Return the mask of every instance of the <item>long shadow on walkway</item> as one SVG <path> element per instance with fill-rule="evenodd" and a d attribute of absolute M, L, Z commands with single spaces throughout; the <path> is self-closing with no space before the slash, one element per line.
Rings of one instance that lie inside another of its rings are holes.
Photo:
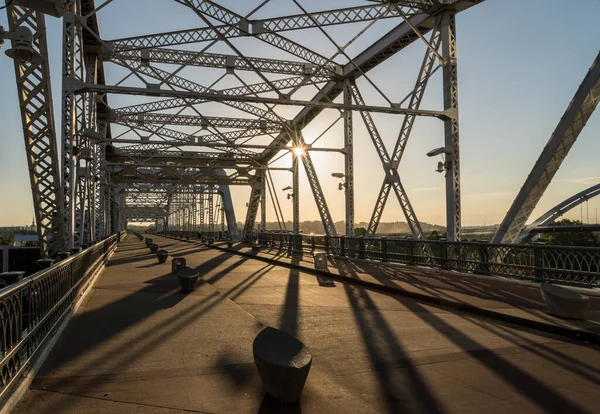
<path fill-rule="evenodd" d="M 101 308 L 75 316 L 65 331 L 48 359 L 44 365 L 40 374 L 47 390 L 60 392 L 61 388 L 72 385 L 73 377 L 63 377 L 53 378 L 51 374 L 61 366 L 108 341 L 116 335 L 149 318 L 158 310 L 175 307 L 186 295 L 179 290 L 178 283 L 174 275 L 168 273 L 145 282 L 147 286 Z M 78 375 L 84 376 L 98 367 L 103 367 L 104 371 L 112 373 L 102 376 L 103 383 L 109 380 L 120 372 L 125 372 L 127 366 L 131 366 L 143 355 L 174 333 L 184 328 L 188 323 L 216 306 L 228 297 L 215 292 L 207 297 L 198 297 L 195 310 L 191 312 L 183 310 L 163 321 L 152 330 L 139 333 L 137 338 L 133 338 L 113 349 L 95 356 L 78 369 Z M 249 281 L 246 289 L 268 271 L 269 266 L 265 266 L 232 288 L 228 293 L 235 292 Z M 94 384 L 82 383 L 69 393 L 73 395 L 80 395 L 94 388 Z M 65 402 L 61 402 L 60 406 L 49 407 L 48 412 L 60 412 L 66 409 Z M 213 257 L 209 266 L 218 267 L 219 260 Z M 147 301 L 147 293 L 153 293 L 153 301 Z M 163 294 L 156 298 L 156 293 Z M 80 332 L 86 332 L 85 336 Z"/>
<path fill-rule="evenodd" d="M 567 413 L 577 413 L 584 412 L 577 404 L 558 393 L 556 389 L 550 387 L 512 363 L 507 359 L 493 350 L 487 349 L 480 343 L 444 320 L 434 313 L 428 312 L 424 306 L 415 301 L 405 301 L 395 295 L 389 295 L 397 300 L 414 312 L 416 316 L 445 336 L 472 358 L 486 367 L 516 392 L 524 396 L 541 409 L 546 412 Z M 374 272 L 373 276 L 382 278 L 381 283 L 386 276 Z M 355 290 L 364 292 L 363 288 L 354 287 Z M 511 326 L 512 328 L 517 330 L 521 327 Z M 575 369 L 575 372 L 580 374 L 582 372 Z"/>

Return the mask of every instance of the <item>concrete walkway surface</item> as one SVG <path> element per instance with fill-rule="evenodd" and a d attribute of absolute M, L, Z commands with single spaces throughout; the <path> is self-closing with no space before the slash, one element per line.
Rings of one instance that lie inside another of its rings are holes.
<path fill-rule="evenodd" d="M 460 312 L 447 310 L 395 294 L 375 291 L 356 284 L 326 281 L 316 275 L 191 243 L 155 236 L 151 238 L 172 255 L 186 257 L 188 266 L 198 269 L 204 281 L 192 294 L 182 294 L 171 271 L 170 259 L 161 266 L 141 241 L 131 235 L 122 242 L 86 300 L 64 331 L 15 413 L 367 413 L 506 413 L 545 412 L 568 413 L 595 412 L 600 405 L 600 352 L 596 346 Z M 282 329 L 303 341 L 313 351 L 313 365 L 299 404 L 286 406 L 265 397 L 252 358 L 252 340 L 265 325 Z"/>
<path fill-rule="evenodd" d="M 378 286 L 390 291 L 396 292 L 465 311 L 472 311 L 482 315 L 503 319 L 508 322 L 524 324 L 529 327 L 548 330 L 553 333 L 559 334 L 568 330 L 573 331 L 575 337 L 581 334 L 600 343 L 600 296 L 597 290 L 577 288 L 579 292 L 589 297 L 590 301 L 585 321 L 557 318 L 546 313 L 539 286 L 533 283 L 501 277 L 470 275 L 430 268 L 361 260 L 330 257 L 328 263 L 328 276 L 345 278 L 370 286 Z M 301 254 L 262 247 L 258 254 L 253 254 L 250 247 L 238 245 L 229 250 L 248 256 L 302 269 L 311 272 L 315 269 L 312 254 L 305 252 Z M 217 244 L 216 248 L 225 249 L 225 244 Z"/>

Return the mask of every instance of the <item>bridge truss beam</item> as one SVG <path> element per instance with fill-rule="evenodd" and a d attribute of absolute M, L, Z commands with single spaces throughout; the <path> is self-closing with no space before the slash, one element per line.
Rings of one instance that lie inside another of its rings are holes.
<path fill-rule="evenodd" d="M 493 243 L 513 243 L 524 228 L 527 221 L 584 127 L 600 101 L 600 52 L 593 63 L 541 154 L 498 229 L 492 240 Z"/>

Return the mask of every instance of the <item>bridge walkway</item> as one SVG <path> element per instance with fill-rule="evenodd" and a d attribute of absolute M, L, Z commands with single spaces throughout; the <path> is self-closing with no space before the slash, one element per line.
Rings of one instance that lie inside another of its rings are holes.
<path fill-rule="evenodd" d="M 547 412 L 593 412 L 600 404 L 600 354 L 598 347 L 438 307 L 403 297 L 341 282 L 325 283 L 314 275 L 190 243 L 154 236 L 156 242 L 175 256 L 185 256 L 189 266 L 197 268 L 207 281 L 190 294 L 181 293 L 168 263 L 161 266 L 138 238 L 129 235 L 121 244 L 84 303 L 61 336 L 15 413 L 178 413 L 187 412 L 264 413 L 273 412 L 308 413 L 439 412 L 482 413 Z M 252 339 L 266 324 L 283 329 L 304 341 L 311 349 L 315 360 L 299 405 L 283 406 L 264 396 L 252 360 Z"/>

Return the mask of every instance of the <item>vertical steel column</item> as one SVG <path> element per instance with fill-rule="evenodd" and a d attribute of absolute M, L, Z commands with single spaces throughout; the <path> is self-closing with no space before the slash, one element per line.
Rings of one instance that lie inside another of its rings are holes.
<path fill-rule="evenodd" d="M 7 8 L 9 30 L 14 32 L 20 26 L 29 27 L 33 34 L 33 50 L 39 54 L 42 59 L 25 62 L 14 59 L 14 66 L 27 160 L 35 217 L 42 256 L 53 256 L 57 253 L 66 250 L 64 225 L 63 196 L 60 186 L 60 171 L 56 141 L 57 141 L 53 108 L 44 14 L 16 5 L 10 4 Z"/>
<path fill-rule="evenodd" d="M 294 152 L 292 152 L 292 171 L 293 175 L 292 180 L 292 191 L 293 213 L 293 234 L 299 234 L 299 158 Z"/>
<path fill-rule="evenodd" d="M 197 194 L 193 192 L 192 197 L 192 230 L 191 230 L 193 234 L 197 234 L 198 231 L 197 226 Z"/>
<path fill-rule="evenodd" d="M 62 152 L 63 156 L 62 169 L 62 182 L 64 198 L 65 229 L 68 249 L 74 249 L 80 245 L 81 222 L 77 222 L 79 217 L 76 215 L 78 191 L 78 156 L 80 144 L 78 135 L 81 131 L 81 123 L 85 121 L 85 100 L 85 94 L 75 94 L 70 86 L 73 79 L 84 82 L 81 30 L 78 24 L 78 16 L 80 12 L 80 1 L 72 0 L 69 5 L 69 11 L 63 18 L 63 62 L 62 129 Z"/>
<path fill-rule="evenodd" d="M 104 169 L 107 168 L 103 165 L 105 158 L 105 151 L 106 145 L 104 142 L 96 143 L 96 150 L 94 156 L 94 175 L 93 179 L 95 183 L 96 191 L 96 195 L 94 200 L 95 206 L 95 236 L 96 240 L 102 239 L 105 235 L 109 235 L 106 231 L 106 216 L 108 208 L 107 205 L 106 189 L 108 186 L 108 172 Z M 106 118 L 98 119 L 98 132 L 102 138 L 106 138 L 108 124 Z"/>
<path fill-rule="evenodd" d="M 205 199 L 203 191 L 200 195 L 200 226 L 201 232 L 205 232 L 205 212 L 204 207 Z"/>
<path fill-rule="evenodd" d="M 208 216 L 209 224 L 209 230 L 207 230 L 211 233 L 215 231 L 214 216 L 214 200 L 213 193 L 214 189 L 211 185 L 211 187 L 209 187 L 208 200 L 208 212 L 209 218 Z"/>
<path fill-rule="evenodd" d="M 344 139 L 345 173 L 345 207 L 346 211 L 345 224 L 346 229 L 345 234 L 349 237 L 353 236 L 354 230 L 354 189 L 353 166 L 353 128 L 352 111 L 348 109 L 344 111 Z M 352 105 L 352 98 L 350 88 L 349 81 L 345 81 L 344 84 L 343 96 L 344 104 L 348 105 Z"/>
<path fill-rule="evenodd" d="M 223 193 L 220 194 L 221 198 L 221 232 L 224 233 L 225 231 L 225 200 L 223 194 Z"/>
<path fill-rule="evenodd" d="M 87 184 L 88 202 L 88 226 L 87 224 L 88 237 L 90 241 L 95 241 L 97 225 L 96 223 L 97 217 L 97 210 L 99 207 L 98 201 L 99 197 L 98 190 L 99 160 L 97 155 L 98 149 L 98 144 L 86 138 L 86 146 L 90 148 L 90 154 L 91 160 L 88 164 L 89 168 Z M 90 91 L 87 95 L 87 128 L 96 132 L 98 123 L 96 105 L 96 93 Z M 87 82 L 97 84 L 98 60 L 98 56 L 94 54 L 86 54 L 86 60 Z"/>
<path fill-rule="evenodd" d="M 456 41 L 455 12 L 445 12 L 442 18 L 441 30 L 442 34 L 442 56 L 445 61 L 443 68 L 443 80 L 444 110 L 448 111 L 449 117 L 444 123 L 445 146 L 448 152 L 446 156 L 447 167 L 446 176 L 446 204 L 447 226 L 447 240 L 452 241 L 458 241 L 461 237 L 461 205 L 460 172 L 459 130 L 458 109 L 458 87 Z"/>
<path fill-rule="evenodd" d="M 267 178 L 265 175 L 265 179 L 262 181 L 261 186 L 261 200 L 260 204 L 261 212 L 261 220 L 260 231 L 265 233 L 266 229 L 266 204 L 267 206 L 266 199 L 266 184 Z"/>
<path fill-rule="evenodd" d="M 256 170 L 256 173 L 252 181 L 250 198 L 249 199 L 245 223 L 242 238 L 243 242 L 254 242 L 254 228 L 260 200 L 260 194 L 262 182 L 265 178 L 265 170 L 259 169 L 261 170 Z"/>

